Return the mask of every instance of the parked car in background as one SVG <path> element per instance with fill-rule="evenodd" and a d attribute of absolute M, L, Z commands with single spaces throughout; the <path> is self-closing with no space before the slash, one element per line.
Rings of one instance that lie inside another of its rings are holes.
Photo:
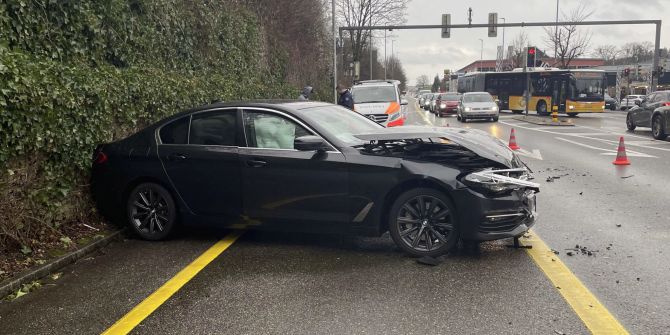
<path fill-rule="evenodd" d="M 458 110 L 458 107 L 460 99 L 460 94 L 455 92 L 451 92 L 449 93 L 440 93 L 437 98 L 435 106 L 435 114 L 440 117 L 447 114 L 456 114 Z"/>
<path fill-rule="evenodd" d="M 400 82 L 396 80 L 370 80 L 357 82 L 352 86 L 351 91 L 354 99 L 355 111 L 385 126 L 390 127 L 403 125 L 406 117 L 404 110 L 407 104 L 407 100 L 401 97 L 398 86 Z"/>
<path fill-rule="evenodd" d="M 636 106 L 636 101 L 639 102 L 644 98 L 644 95 L 629 95 L 620 101 L 620 109 L 622 110 L 626 110 L 632 108 Z"/>
<path fill-rule="evenodd" d="M 618 109 L 618 105 L 616 99 L 613 98 L 606 93 L 605 94 L 605 109 L 608 109 L 614 111 Z"/>
<path fill-rule="evenodd" d="M 460 99 L 458 108 L 457 119 L 462 122 L 466 122 L 471 119 L 486 119 L 494 121 L 498 121 L 499 117 L 499 109 L 493 97 L 487 92 L 469 92 L 463 94 Z"/>
<path fill-rule="evenodd" d="M 179 224 L 207 223 L 223 227 L 247 226 L 252 229 L 283 231 L 332 232 L 380 237 L 387 230 L 398 247 L 414 256 L 438 256 L 453 248 L 459 240 L 482 241 L 522 236 L 535 222 L 537 184 L 529 181 L 529 171 L 515 153 L 499 140 L 480 130 L 442 127 L 405 127 L 387 128 L 343 107 L 321 102 L 259 102 L 219 103 L 188 110 L 158 122 L 123 140 L 99 145 L 93 155 L 91 190 L 99 209 L 107 215 L 122 214 L 117 219 L 145 240 L 165 240 Z"/>
<path fill-rule="evenodd" d="M 652 129 L 652 134 L 655 139 L 662 140 L 667 138 L 670 131 L 668 120 L 670 116 L 670 91 L 657 91 L 641 99 L 634 108 L 631 108 L 627 114 L 626 121 L 627 128 L 632 131 L 637 127 L 648 127 Z"/>

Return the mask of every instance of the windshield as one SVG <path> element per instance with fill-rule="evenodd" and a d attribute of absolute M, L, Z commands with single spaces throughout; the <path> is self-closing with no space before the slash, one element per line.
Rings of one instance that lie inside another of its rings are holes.
<path fill-rule="evenodd" d="M 394 86 L 355 86 L 352 90 L 352 92 L 355 104 L 365 103 L 382 102 L 392 102 L 397 101 L 396 90 Z"/>
<path fill-rule="evenodd" d="M 346 144 L 353 145 L 360 144 L 365 141 L 362 141 L 352 135 L 359 134 L 377 130 L 384 127 L 358 113 L 339 106 L 325 106 L 305 109 L 304 118 L 308 120 L 310 124 L 317 124 L 330 135 L 335 137 Z"/>
<path fill-rule="evenodd" d="M 493 101 L 492 97 L 488 94 L 469 94 L 463 96 L 463 101 L 466 102 L 493 102 Z"/>

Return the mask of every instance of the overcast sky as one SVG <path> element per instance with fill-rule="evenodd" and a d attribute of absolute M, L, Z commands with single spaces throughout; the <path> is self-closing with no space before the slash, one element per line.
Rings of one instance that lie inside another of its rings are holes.
<path fill-rule="evenodd" d="M 440 38 L 440 30 L 416 30 L 394 31 L 394 37 L 387 39 L 387 53 L 391 54 L 391 39 L 395 40 L 394 51 L 402 62 L 412 85 L 421 73 L 432 77 L 446 69 L 457 70 L 480 58 L 480 38 L 484 39 L 483 59 L 496 59 L 496 45 L 502 45 L 502 29 L 499 29 L 497 38 L 488 38 L 486 28 L 472 29 L 452 29 L 450 39 Z M 554 21 L 556 13 L 556 0 L 411 0 L 408 6 L 407 24 L 441 24 L 441 13 L 451 13 L 452 24 L 466 24 L 468 6 L 473 8 L 472 23 L 487 23 L 489 12 L 496 12 L 508 22 Z M 589 20 L 661 19 L 665 19 L 661 34 L 661 47 L 670 46 L 670 0 L 591 0 L 585 1 L 594 12 Z M 604 44 L 622 45 L 628 42 L 648 40 L 653 43 L 655 30 L 654 25 L 637 25 L 633 26 L 587 27 L 594 33 L 591 42 L 592 47 Z M 531 44 L 547 50 L 544 30 L 538 26 L 528 28 L 505 28 L 505 46 L 509 45 L 522 29 L 528 34 Z M 581 0 L 560 0 L 559 8 L 561 12 L 568 12 L 580 4 Z M 384 43 L 382 38 L 376 43 Z M 546 52 L 552 53 L 553 49 Z"/>

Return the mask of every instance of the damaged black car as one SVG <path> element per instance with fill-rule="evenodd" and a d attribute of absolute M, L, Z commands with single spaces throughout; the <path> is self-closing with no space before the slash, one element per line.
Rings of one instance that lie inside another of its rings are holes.
<path fill-rule="evenodd" d="M 478 130 L 443 127 L 407 127 L 386 128 L 350 110 L 327 103 L 286 101 L 261 101 L 237 103 L 218 103 L 182 112 L 157 123 L 123 140 L 98 146 L 93 154 L 92 193 L 102 213 L 127 225 L 143 239 L 160 240 L 169 236 L 177 225 L 213 224 L 225 227 L 309 232 L 344 233 L 378 236 L 388 231 L 399 248 L 414 256 L 434 256 L 442 254 L 454 247 L 458 240 L 481 241 L 517 237 L 525 233 L 536 221 L 535 196 L 540 186 L 532 182 L 529 169 L 504 143 Z"/>

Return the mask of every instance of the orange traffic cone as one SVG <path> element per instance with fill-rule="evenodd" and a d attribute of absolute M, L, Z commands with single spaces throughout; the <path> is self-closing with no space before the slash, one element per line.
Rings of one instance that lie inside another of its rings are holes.
<path fill-rule="evenodd" d="M 617 154 L 616 158 L 613 162 L 614 165 L 630 165 L 630 163 L 627 157 L 624 143 L 624 139 L 622 135 L 620 138 L 619 145 L 617 150 Z"/>
<path fill-rule="evenodd" d="M 517 145 L 516 140 L 515 131 L 512 127 L 509 142 L 509 148 L 513 150 L 518 150 L 521 148 Z"/>

